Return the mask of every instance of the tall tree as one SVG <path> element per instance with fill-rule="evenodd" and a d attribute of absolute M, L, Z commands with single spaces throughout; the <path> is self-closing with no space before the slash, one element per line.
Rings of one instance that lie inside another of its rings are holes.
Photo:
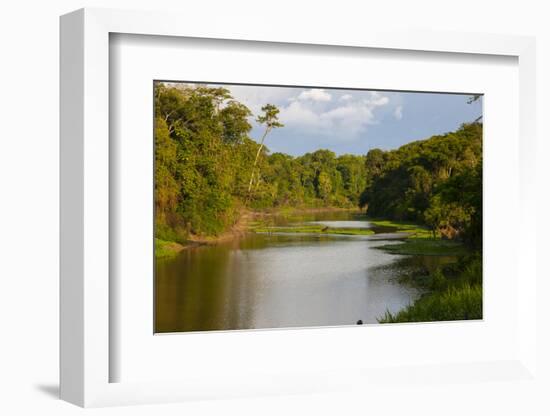
<path fill-rule="evenodd" d="M 274 128 L 283 127 L 284 125 L 280 123 L 278 119 L 279 109 L 275 106 L 271 104 L 267 104 L 262 107 L 263 114 L 257 117 L 256 121 L 260 124 L 265 124 L 265 129 L 263 135 L 261 139 L 259 148 L 258 148 L 252 169 L 251 175 L 248 188 L 248 193 L 250 194 L 253 183 L 257 165 L 259 157 L 264 146 L 265 140 L 270 131 Z"/>

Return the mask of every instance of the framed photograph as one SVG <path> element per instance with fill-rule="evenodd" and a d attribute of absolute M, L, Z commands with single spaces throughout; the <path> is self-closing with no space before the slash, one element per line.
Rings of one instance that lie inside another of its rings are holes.
<path fill-rule="evenodd" d="M 245 36 L 234 35 L 229 23 L 209 30 L 194 21 L 182 28 L 178 15 L 86 9 L 61 17 L 61 398 L 84 407 L 343 390 L 399 379 L 400 384 L 444 382 L 518 381 L 533 380 L 535 371 L 536 326 L 528 317 L 536 315 L 534 263 L 529 245 L 534 227 L 529 216 L 532 192 L 535 89 L 533 39 L 501 35 L 364 31 L 325 38 L 321 31 L 303 35 L 268 25 Z M 502 229 L 510 218 L 517 218 L 518 227 Z"/>
<path fill-rule="evenodd" d="M 155 106 L 155 163 L 154 174 L 155 224 L 154 323 L 155 333 L 306 327 L 482 319 L 482 133 L 483 129 L 482 94 L 403 92 L 356 89 L 316 88 L 164 81 L 153 82 Z"/>

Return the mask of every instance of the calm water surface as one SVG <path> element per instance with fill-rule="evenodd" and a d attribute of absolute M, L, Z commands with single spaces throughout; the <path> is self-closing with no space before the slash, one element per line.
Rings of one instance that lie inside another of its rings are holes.
<path fill-rule="evenodd" d="M 167 332 L 346 325 L 353 325 L 360 319 L 365 323 L 375 323 L 387 310 L 394 313 L 413 302 L 420 294 L 415 288 L 398 282 L 399 276 L 411 267 L 433 268 L 452 259 L 426 256 L 404 256 L 387 253 L 374 247 L 395 242 L 364 236 L 349 236 L 286 233 L 254 234 L 227 243 L 184 250 L 174 259 L 156 261 L 156 332 Z M 359 215 L 347 212 L 312 214 L 308 217 L 274 218 L 274 225 L 284 226 L 305 224 L 314 222 L 337 228 L 370 228 L 371 224 Z M 374 229 L 382 239 L 391 229 Z"/>

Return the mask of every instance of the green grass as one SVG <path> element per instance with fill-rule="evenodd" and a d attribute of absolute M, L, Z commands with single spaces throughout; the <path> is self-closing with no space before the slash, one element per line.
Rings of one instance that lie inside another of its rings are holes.
<path fill-rule="evenodd" d="M 404 232 L 410 234 L 410 238 L 424 239 L 428 239 L 433 238 L 432 232 L 426 227 L 416 224 L 408 222 L 388 220 L 378 219 L 369 219 L 370 223 L 376 226 L 383 227 L 390 227 L 395 228 L 395 232 Z"/>
<path fill-rule="evenodd" d="M 435 292 L 423 296 L 412 305 L 393 315 L 389 312 L 378 322 L 383 323 L 412 322 L 419 322 L 442 321 L 457 320 L 482 319 L 482 289 L 481 285 L 475 285 L 465 284 L 460 287 L 452 287 L 442 292 Z"/>
<path fill-rule="evenodd" d="M 380 246 L 375 248 L 380 249 L 393 254 L 412 255 L 454 256 L 460 256 L 468 253 L 468 250 L 462 243 L 448 240 L 419 238 L 409 237 L 408 239 L 398 244 L 391 244 Z"/>
<path fill-rule="evenodd" d="M 378 321 L 382 323 L 411 322 L 421 322 L 440 321 L 482 319 L 482 261 L 479 254 L 465 257 L 456 263 L 450 264 L 427 275 L 410 276 L 412 283 L 426 291 L 421 297 L 412 304 L 395 314 L 388 312 Z"/>
<path fill-rule="evenodd" d="M 393 244 L 381 246 L 376 248 L 395 254 L 410 255 L 458 256 L 468 254 L 468 249 L 460 242 L 447 240 L 443 240 L 439 237 L 434 238 L 432 232 L 427 227 L 408 222 L 377 219 L 370 219 L 371 224 L 382 227 L 391 227 L 395 229 L 393 232 L 402 233 L 407 233 L 408 236 L 406 240 L 399 244 Z"/>
<path fill-rule="evenodd" d="M 181 250 L 182 246 L 177 243 L 156 238 L 155 239 L 155 258 L 168 258 L 176 256 Z"/>
<path fill-rule="evenodd" d="M 370 235 L 375 234 L 373 230 L 361 228 L 331 228 L 320 225 L 302 225 L 304 226 L 290 227 L 259 227 L 253 228 L 253 231 L 260 233 L 303 233 L 326 234 L 349 235 Z"/>

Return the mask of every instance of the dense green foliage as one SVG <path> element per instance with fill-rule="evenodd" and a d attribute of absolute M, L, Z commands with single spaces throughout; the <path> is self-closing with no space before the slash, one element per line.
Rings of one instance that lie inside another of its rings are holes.
<path fill-rule="evenodd" d="M 157 237 L 178 241 L 186 238 L 189 232 L 216 234 L 230 225 L 236 218 L 233 195 L 245 186 L 246 172 L 240 167 L 246 164 L 248 153 L 239 151 L 240 147 L 255 148 L 246 135 L 251 127 L 247 120 L 250 111 L 241 104 L 232 100 L 225 89 L 199 87 L 194 89 L 178 88 L 167 88 L 162 84 L 157 84 L 155 94 L 155 192 Z"/>
<path fill-rule="evenodd" d="M 372 216 L 400 220 L 408 220 L 428 225 L 432 231 L 433 237 L 440 236 L 451 239 L 460 238 L 477 247 L 481 247 L 482 211 L 482 125 L 478 123 L 464 124 L 458 131 L 424 140 L 410 143 L 392 151 L 372 150 L 366 155 L 367 185 L 361 196 L 360 204 L 367 208 L 367 213 Z"/>
<path fill-rule="evenodd" d="M 338 157 L 331 151 L 322 149 L 299 157 L 294 157 L 281 153 L 275 153 L 265 157 L 262 169 L 262 178 L 256 189 L 255 200 L 250 204 L 254 208 L 267 208 L 284 206 L 305 207 L 357 207 L 359 196 L 366 182 L 366 176 L 363 156 L 343 155 Z"/>
<path fill-rule="evenodd" d="M 158 82 L 155 87 L 155 157 L 156 235 L 163 240 L 182 241 L 190 235 L 217 235 L 234 225 L 242 208 L 260 209 L 289 206 L 298 207 L 355 207 L 366 184 L 366 172 L 364 157 L 352 155 L 338 156 L 328 150 L 320 150 L 297 157 L 279 153 L 270 154 L 263 142 L 270 130 L 282 126 L 277 120 L 278 109 L 268 103 L 256 120 L 267 127 L 260 144 L 250 138 L 250 109 L 232 98 L 227 89 L 201 86 L 168 86 Z"/>

